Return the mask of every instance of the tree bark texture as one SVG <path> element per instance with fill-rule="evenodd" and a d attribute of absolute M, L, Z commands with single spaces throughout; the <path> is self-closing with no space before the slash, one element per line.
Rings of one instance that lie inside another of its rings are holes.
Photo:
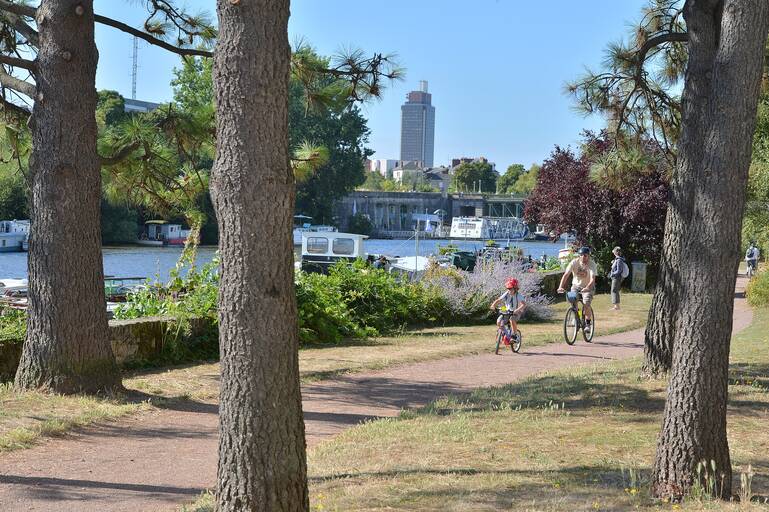
<path fill-rule="evenodd" d="M 108 338 L 100 230 L 101 177 L 97 149 L 96 102 L 95 76 L 98 57 L 94 36 L 94 20 L 92 0 L 44 0 L 38 9 L 37 20 L 40 41 L 38 57 L 37 90 L 31 123 L 33 144 L 30 166 L 32 207 L 28 265 L 29 287 L 28 331 L 19 368 L 16 375 L 16 387 L 24 389 L 42 388 L 64 393 L 104 391 L 120 386 L 120 378 Z"/>
<path fill-rule="evenodd" d="M 303 511 L 309 508 L 306 474 L 306 457 L 298 368 L 298 337 L 294 283 L 292 225 L 295 186 L 290 164 L 288 129 L 288 95 L 290 52 L 287 33 L 289 0 L 218 0 L 219 34 L 214 60 L 214 79 L 217 110 L 216 125 L 217 153 L 211 183 L 220 236 L 221 267 L 219 297 L 221 369 L 219 457 L 217 499 L 218 511 Z"/>
<path fill-rule="evenodd" d="M 679 228 L 678 309 L 675 319 L 672 367 L 662 428 L 658 443 L 652 483 L 654 493 L 660 497 L 680 498 L 697 483 L 708 486 L 704 475 L 713 483 L 713 493 L 726 498 L 731 494 L 731 467 L 726 431 L 726 414 L 728 387 L 728 362 L 732 322 L 734 288 L 739 258 L 741 227 L 762 65 L 763 51 L 769 25 L 769 3 L 764 0 L 688 0 L 683 10 L 690 36 L 689 58 L 682 104 L 683 114 L 676 182 L 670 208 L 677 209 L 684 222 Z M 703 465 L 698 477 L 697 464 Z"/>

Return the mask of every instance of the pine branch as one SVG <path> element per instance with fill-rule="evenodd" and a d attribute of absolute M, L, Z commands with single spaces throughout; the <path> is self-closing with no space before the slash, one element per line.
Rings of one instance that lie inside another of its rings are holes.
<path fill-rule="evenodd" d="M 112 27 L 132 35 L 154 45 L 176 54 L 183 56 L 198 56 L 212 58 L 214 54 L 209 51 L 191 48 L 181 48 L 173 45 L 124 23 L 101 15 L 95 15 L 95 22 L 103 24 Z"/>
<path fill-rule="evenodd" d="M 2 66 L 0 66 L 0 84 L 4 87 L 25 95 L 31 98 L 35 98 L 36 94 L 36 88 L 34 85 L 19 79 L 8 74 Z"/>
<path fill-rule="evenodd" d="M 0 63 L 6 64 L 14 67 L 18 67 L 26 69 L 34 74 L 37 70 L 37 65 L 35 61 L 31 61 L 26 59 L 18 58 L 0 54 Z"/>
<path fill-rule="evenodd" d="M 102 167 L 112 166 L 120 163 L 133 153 L 137 149 L 142 146 L 140 141 L 136 141 L 119 150 L 118 152 L 113 155 L 108 157 L 100 156 L 100 163 Z"/>

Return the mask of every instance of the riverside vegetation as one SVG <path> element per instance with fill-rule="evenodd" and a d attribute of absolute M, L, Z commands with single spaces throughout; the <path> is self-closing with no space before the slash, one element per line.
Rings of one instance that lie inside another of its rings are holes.
<path fill-rule="evenodd" d="M 398 281 L 388 274 L 356 264 L 352 267 L 338 266 L 328 276 L 300 274 L 296 282 L 301 332 L 304 340 L 299 351 L 300 374 L 302 383 L 353 372 L 381 369 L 392 365 L 478 353 L 490 350 L 495 328 L 493 321 L 484 320 L 491 298 L 500 293 L 498 279 L 489 275 L 510 271 L 508 267 L 487 268 L 485 278 L 451 270 L 432 271 L 423 284 Z M 192 318 L 203 317 L 211 321 L 212 331 L 192 347 L 175 343 L 178 332 L 169 333 L 168 346 L 160 359 L 148 366 L 167 365 L 188 361 L 197 363 L 160 368 L 124 368 L 124 385 L 127 393 L 99 397 L 65 396 L 35 392 L 16 393 L 10 385 L 0 386 L 0 452 L 30 447 L 42 436 L 61 433 L 79 426 L 181 401 L 217 402 L 218 394 L 218 357 L 216 301 L 218 285 L 217 262 L 197 268 L 189 261 L 174 272 L 169 283 L 139 291 L 116 313 L 119 318 L 137 318 L 150 315 L 173 315 L 177 320 L 175 329 L 183 329 Z M 629 294 L 623 297 L 623 311 L 602 320 L 602 334 L 643 327 L 650 299 L 647 294 Z M 542 297 L 542 318 L 525 324 L 526 347 L 562 340 L 560 317 L 546 319 L 549 309 Z M 0 317 L 0 343 L 22 343 L 26 318 L 23 313 L 13 312 Z M 539 279 L 534 273 L 518 274 L 524 286 L 536 287 Z M 608 307 L 608 296 L 598 295 L 594 303 L 602 310 Z M 442 287 L 452 288 L 450 298 Z"/>

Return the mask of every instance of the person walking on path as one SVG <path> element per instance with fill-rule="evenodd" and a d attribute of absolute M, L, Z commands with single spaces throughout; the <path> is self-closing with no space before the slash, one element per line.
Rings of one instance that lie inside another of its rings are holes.
<path fill-rule="evenodd" d="M 620 310 L 620 293 L 622 280 L 629 275 L 629 269 L 622 255 L 621 247 L 615 247 L 612 252 L 615 257 L 612 264 L 609 276 L 611 280 L 611 297 L 612 305 L 611 310 Z"/>
<path fill-rule="evenodd" d="M 749 246 L 746 252 L 745 261 L 746 261 L 747 273 L 748 276 L 752 276 L 755 272 L 757 268 L 757 264 L 760 256 L 760 252 L 756 245 L 755 241 L 751 241 Z"/>

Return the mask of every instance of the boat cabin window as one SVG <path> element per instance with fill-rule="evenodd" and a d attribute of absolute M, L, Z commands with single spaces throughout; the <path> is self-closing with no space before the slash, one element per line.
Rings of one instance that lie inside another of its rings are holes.
<path fill-rule="evenodd" d="M 307 252 L 311 254 L 324 254 L 328 252 L 328 239 L 324 237 L 307 237 Z"/>
<path fill-rule="evenodd" d="M 343 255 L 350 255 L 354 254 L 354 240 L 347 238 L 337 238 L 333 240 L 332 250 L 334 254 Z"/>

